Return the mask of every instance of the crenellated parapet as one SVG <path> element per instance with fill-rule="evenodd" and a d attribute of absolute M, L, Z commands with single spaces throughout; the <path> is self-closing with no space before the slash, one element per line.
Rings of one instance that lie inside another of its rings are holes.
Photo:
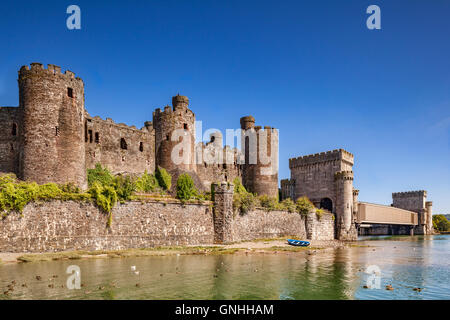
<path fill-rule="evenodd" d="M 353 171 L 338 171 L 340 172 L 336 172 L 334 178 L 335 176 L 335 180 L 349 180 L 353 181 L 354 178 Z"/>
<path fill-rule="evenodd" d="M 22 66 L 19 71 L 19 79 L 24 80 L 31 77 L 42 76 L 52 76 L 59 79 L 71 82 L 77 81 L 83 83 L 83 80 L 79 77 L 75 77 L 75 73 L 67 69 L 63 74 L 60 67 L 52 64 L 48 64 L 46 69 L 44 68 L 42 63 L 35 62 L 30 64 L 30 66 L 26 65 Z"/>
<path fill-rule="evenodd" d="M 392 197 L 395 198 L 402 198 L 421 197 L 427 197 L 427 192 L 424 190 L 418 190 L 414 191 L 398 192 L 392 193 Z"/>
<path fill-rule="evenodd" d="M 343 149 L 337 149 L 331 151 L 323 152 L 289 159 L 289 166 L 291 169 L 293 168 L 315 164 L 326 162 L 335 161 L 345 161 L 350 165 L 354 165 L 354 155 L 351 153 Z"/>

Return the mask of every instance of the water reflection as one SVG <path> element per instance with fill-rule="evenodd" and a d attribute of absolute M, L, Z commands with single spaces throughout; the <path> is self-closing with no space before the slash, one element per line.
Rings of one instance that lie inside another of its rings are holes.
<path fill-rule="evenodd" d="M 373 240 L 364 240 L 359 243 L 374 246 L 329 250 L 322 250 L 308 254 L 244 254 L 209 256 L 181 256 L 61 261 L 23 264 L 0 265 L 0 299 L 450 299 L 450 236 L 434 236 L 434 237 L 390 238 L 381 241 Z M 83 287 L 79 290 L 67 290 L 66 285 L 67 275 L 66 268 L 73 264 L 80 266 Z M 369 265 L 377 265 L 381 271 L 381 289 L 363 289 L 367 276 L 364 271 Z M 13 291 L 6 295 L 2 294 L 13 280 L 17 281 Z M 389 284 L 394 287 L 394 291 L 386 291 L 385 286 Z M 136 266 L 137 274 L 131 270 L 131 266 Z M 417 287 L 424 289 L 420 292 L 412 290 Z"/>

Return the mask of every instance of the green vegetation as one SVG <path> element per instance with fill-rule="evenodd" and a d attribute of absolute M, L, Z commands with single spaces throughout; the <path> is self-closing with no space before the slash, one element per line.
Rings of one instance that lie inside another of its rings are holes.
<path fill-rule="evenodd" d="M 259 202 L 261 207 L 263 208 L 267 211 L 271 211 L 282 210 L 284 209 L 280 202 L 279 203 L 277 198 L 270 197 L 266 195 L 261 195 L 263 196 L 259 196 Z"/>
<path fill-rule="evenodd" d="M 100 164 L 96 164 L 95 169 L 87 169 L 88 190 L 84 193 L 77 186 L 72 183 L 61 185 L 50 183 L 39 185 L 34 182 L 28 182 L 20 181 L 12 174 L 0 175 L 0 210 L 5 216 L 8 212 L 15 211 L 22 212 L 25 206 L 31 202 L 57 200 L 92 201 L 101 209 L 109 215 L 108 224 L 110 227 L 112 220 L 112 209 L 118 201 L 122 202 L 132 200 L 134 191 L 147 192 L 154 192 L 160 189 L 158 181 L 156 177 L 146 172 L 141 176 L 136 178 L 129 176 L 119 175 L 115 176 L 105 167 L 104 169 Z M 165 188 L 170 187 L 171 176 L 163 169 L 159 169 L 159 176 Z M 205 195 L 198 196 L 202 198 L 208 197 Z"/>
<path fill-rule="evenodd" d="M 22 212 L 24 208 L 28 203 L 37 201 L 62 200 L 86 200 L 90 199 L 90 195 L 85 193 L 80 193 L 80 190 L 69 184 L 65 185 L 58 185 L 53 183 L 49 183 L 42 185 L 32 182 L 26 182 L 20 181 L 12 174 L 0 175 L 0 211 L 4 212 L 3 215 L 5 215 L 11 211 L 15 211 Z"/>
<path fill-rule="evenodd" d="M 433 221 L 433 226 L 435 230 L 440 231 L 450 231 L 450 223 L 444 215 L 440 214 L 441 215 L 433 215 L 432 219 Z"/>
<path fill-rule="evenodd" d="M 136 191 L 145 193 L 154 192 L 158 190 L 159 186 L 158 181 L 155 176 L 156 175 L 150 174 L 149 175 L 147 171 L 145 171 L 143 175 L 139 177 L 136 181 Z"/>
<path fill-rule="evenodd" d="M 114 181 L 114 176 L 106 167 L 102 168 L 101 164 L 97 162 L 94 169 L 88 169 L 87 172 L 88 183 L 89 187 L 93 186 L 95 182 L 99 182 L 102 185 L 112 185 Z"/>
<path fill-rule="evenodd" d="M 158 182 L 159 186 L 165 190 L 169 190 L 171 189 L 172 181 L 171 183 L 172 178 L 171 176 L 164 168 L 158 167 L 156 170 L 155 176 Z"/>
<path fill-rule="evenodd" d="M 315 208 L 311 201 L 306 197 L 301 197 L 294 203 L 290 197 L 280 202 L 277 197 L 270 197 L 266 195 L 258 196 L 247 191 L 238 177 L 233 180 L 234 188 L 233 205 L 234 210 L 244 214 L 255 209 L 256 207 L 260 207 L 267 211 L 280 211 L 297 212 L 302 215 L 306 215 Z M 323 215 L 324 211 L 319 211 L 317 214 L 319 218 Z"/>
<path fill-rule="evenodd" d="M 308 198 L 304 196 L 297 199 L 296 204 L 296 208 L 297 212 L 304 216 L 305 216 L 311 211 L 314 209 L 314 205 L 312 203 Z"/>
<path fill-rule="evenodd" d="M 248 192 L 242 184 L 239 178 L 235 178 L 233 181 L 234 186 L 233 203 L 233 209 L 240 212 L 241 214 L 245 214 L 250 211 L 254 210 L 259 203 L 258 198 L 253 194 Z"/>
<path fill-rule="evenodd" d="M 324 210 L 322 209 L 317 209 L 315 210 L 317 218 L 318 218 L 320 221 L 324 213 Z"/>
<path fill-rule="evenodd" d="M 177 182 L 176 189 L 176 197 L 182 201 L 186 201 L 189 200 L 194 197 L 198 193 L 194 185 L 194 183 L 190 175 L 186 173 L 179 175 Z"/>
<path fill-rule="evenodd" d="M 291 200 L 293 199 L 287 198 L 281 202 L 282 207 L 286 208 L 284 209 L 291 213 L 296 212 L 296 204 Z"/>

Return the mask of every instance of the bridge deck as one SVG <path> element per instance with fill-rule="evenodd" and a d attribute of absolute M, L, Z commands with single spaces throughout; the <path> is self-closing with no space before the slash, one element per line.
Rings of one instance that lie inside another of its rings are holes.
<path fill-rule="evenodd" d="M 410 211 L 389 206 L 382 205 L 369 203 L 365 202 L 358 202 L 358 208 L 357 223 L 362 224 L 362 223 L 385 224 L 410 225 L 418 225 L 418 214 L 414 212 Z"/>

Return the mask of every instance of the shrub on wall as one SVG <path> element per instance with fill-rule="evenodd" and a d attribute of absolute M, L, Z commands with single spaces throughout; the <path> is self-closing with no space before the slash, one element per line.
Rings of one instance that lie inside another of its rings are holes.
<path fill-rule="evenodd" d="M 315 212 L 318 219 L 321 220 L 322 217 L 324 213 L 324 210 L 322 209 L 316 209 Z"/>
<path fill-rule="evenodd" d="M 239 213 L 244 214 L 255 209 L 259 204 L 258 198 L 253 194 L 248 192 L 242 184 L 239 178 L 235 178 L 233 181 L 234 186 L 233 203 L 233 210 L 241 212 Z"/>
<path fill-rule="evenodd" d="M 177 198 L 183 201 L 186 201 L 198 195 L 198 193 L 195 188 L 194 183 L 190 175 L 186 173 L 182 173 L 179 177 L 177 181 L 176 190 L 176 194 Z"/>
<path fill-rule="evenodd" d="M 6 213 L 12 211 L 22 212 L 25 206 L 32 201 L 47 201 L 55 199 L 58 200 L 86 200 L 90 199 L 90 195 L 85 193 L 80 193 L 79 189 L 67 184 L 68 185 L 59 186 L 53 183 L 49 183 L 42 185 L 32 182 L 28 182 L 18 181 L 14 175 L 0 175 L 0 210 Z"/>
<path fill-rule="evenodd" d="M 266 195 L 261 195 L 263 196 L 259 196 L 259 202 L 261 206 L 262 207 L 268 211 L 282 210 L 284 209 L 282 205 L 278 202 L 278 199 L 274 197 L 270 197 Z"/>
<path fill-rule="evenodd" d="M 281 202 L 282 209 L 287 211 L 291 213 L 296 212 L 296 205 L 291 198 L 288 198 L 284 200 Z"/>
<path fill-rule="evenodd" d="M 146 170 L 143 175 L 139 177 L 136 181 L 136 191 L 143 192 L 152 192 L 156 191 L 159 187 L 159 185 L 155 175 L 151 174 L 148 174 Z"/>
<path fill-rule="evenodd" d="M 129 176 L 124 176 L 120 175 L 116 177 L 115 177 L 113 186 L 116 191 L 118 198 L 120 201 L 124 201 L 131 200 L 131 197 L 135 190 L 136 192 L 136 185 L 133 179 Z"/>
<path fill-rule="evenodd" d="M 112 185 L 115 179 L 114 175 L 105 167 L 104 169 L 99 162 L 98 164 L 97 162 L 94 169 L 88 169 L 87 171 L 88 185 L 90 188 L 95 182 L 99 182 L 102 185 Z"/>
<path fill-rule="evenodd" d="M 310 200 L 306 197 L 305 196 L 297 199 L 296 204 L 296 208 L 297 212 L 304 216 L 306 216 L 312 209 L 313 211 L 314 206 Z"/>
<path fill-rule="evenodd" d="M 116 191 L 114 187 L 105 185 L 101 185 L 99 182 L 95 182 L 89 190 L 89 192 L 96 203 L 98 207 L 100 207 L 104 212 L 109 214 L 108 221 L 108 226 L 111 226 L 112 220 L 112 209 L 118 200 L 119 198 Z"/>
<path fill-rule="evenodd" d="M 164 168 L 158 167 L 156 170 L 156 171 L 155 175 L 159 185 L 160 186 L 165 190 L 170 190 L 171 186 L 171 182 L 172 178 L 171 176 Z"/>

